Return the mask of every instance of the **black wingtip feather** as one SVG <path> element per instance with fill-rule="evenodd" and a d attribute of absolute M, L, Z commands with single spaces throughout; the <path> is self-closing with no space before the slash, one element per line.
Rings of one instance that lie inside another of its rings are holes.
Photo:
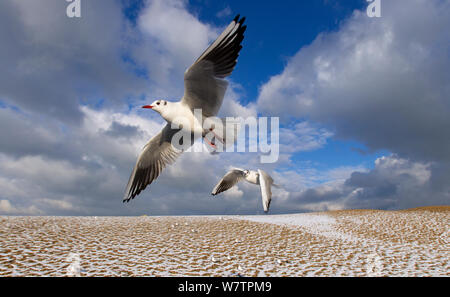
<path fill-rule="evenodd" d="M 231 75 L 236 65 L 239 54 L 242 48 L 241 44 L 244 39 L 244 33 L 248 27 L 242 24 L 246 21 L 246 17 L 240 18 L 240 14 L 238 14 L 231 23 L 232 27 L 222 38 L 219 42 L 215 42 L 208 48 L 205 51 L 195 63 L 197 63 L 202 60 L 211 61 L 214 65 L 214 75 L 218 78 L 223 79 Z M 210 47 L 214 44 L 214 48 Z"/>

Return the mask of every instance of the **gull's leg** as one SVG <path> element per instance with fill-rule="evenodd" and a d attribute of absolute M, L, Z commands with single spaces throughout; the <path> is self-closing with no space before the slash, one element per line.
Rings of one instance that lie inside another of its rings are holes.
<path fill-rule="evenodd" d="M 215 137 L 216 138 L 223 144 L 225 144 L 225 142 L 223 138 L 219 136 L 214 132 L 213 128 L 210 128 L 209 130 Z"/>

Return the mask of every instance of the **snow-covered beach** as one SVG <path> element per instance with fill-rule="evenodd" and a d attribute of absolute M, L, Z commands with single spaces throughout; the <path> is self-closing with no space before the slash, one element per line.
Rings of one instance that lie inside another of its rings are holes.
<path fill-rule="evenodd" d="M 450 276 L 450 270 L 450 206 L 402 211 L 376 211 L 368 210 L 286 215 L 244 216 L 168 217 L 0 217 L 0 276 L 65 276 L 69 275 L 92 276 L 231 276 L 235 275 L 252 276 Z"/>

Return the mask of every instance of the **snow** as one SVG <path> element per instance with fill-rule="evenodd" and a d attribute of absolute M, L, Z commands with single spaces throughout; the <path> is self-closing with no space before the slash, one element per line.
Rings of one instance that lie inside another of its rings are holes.
<path fill-rule="evenodd" d="M 243 276 L 450 276 L 449 261 L 450 256 L 449 233 L 450 212 L 413 211 L 407 212 L 357 211 L 286 215 L 197 217 L 0 217 L 0 276 Z"/>

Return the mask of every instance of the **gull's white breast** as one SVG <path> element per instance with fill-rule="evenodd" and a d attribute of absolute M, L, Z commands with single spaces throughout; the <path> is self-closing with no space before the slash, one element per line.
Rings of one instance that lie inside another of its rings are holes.
<path fill-rule="evenodd" d="M 250 183 L 254 184 L 259 185 L 259 176 L 258 172 L 254 171 L 250 171 L 249 175 L 245 177 L 246 181 L 248 181 Z"/>
<path fill-rule="evenodd" d="M 203 132 L 203 118 L 197 118 L 194 114 L 189 106 L 180 102 L 172 102 L 161 115 L 168 123 L 173 124 L 179 127 L 181 127 L 185 130 L 196 133 L 201 136 Z"/>

